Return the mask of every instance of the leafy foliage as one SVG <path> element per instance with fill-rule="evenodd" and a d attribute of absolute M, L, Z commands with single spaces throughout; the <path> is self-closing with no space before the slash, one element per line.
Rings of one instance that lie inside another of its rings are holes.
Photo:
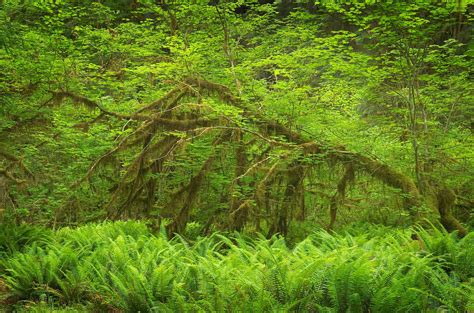
<path fill-rule="evenodd" d="M 25 224 L 20 225 L 4 224 L 0 230 L 0 256 L 7 257 L 17 252 L 24 251 L 28 247 L 34 244 L 39 246 L 46 245 L 50 241 L 52 234 L 49 229 L 37 226 L 33 226 Z"/>
<path fill-rule="evenodd" d="M 183 232 L 186 222 L 198 222 L 208 234 L 212 229 L 242 229 L 289 234 L 316 223 L 336 228 L 356 219 L 391 225 L 407 225 L 417 216 L 434 219 L 438 210 L 447 230 L 461 230 L 471 223 L 472 189 L 471 83 L 472 53 L 472 2 L 464 1 L 407 3 L 304 1 L 231 1 L 155 3 L 151 1 L 5 1 L 0 14 L 0 84 L 2 107 L 0 117 L 0 194 L 0 215 L 3 219 L 59 225 L 70 225 L 105 218 L 128 218 L 171 219 L 170 231 Z M 408 177 L 394 187 L 398 177 L 388 177 L 386 171 L 373 181 L 374 169 L 356 169 L 350 183 L 340 184 L 348 163 L 358 163 L 362 157 L 378 169 L 390 169 Z M 226 86 L 241 105 L 222 97 L 223 88 L 207 90 L 189 82 L 189 77 Z M 320 150 L 301 151 L 291 145 L 314 142 Z M 420 196 L 422 201 L 411 206 L 410 216 L 401 210 L 409 199 Z M 440 208 L 444 189 L 455 195 L 452 201 Z M 162 118 L 153 124 L 141 123 L 153 115 Z M 348 157 L 334 161 L 342 146 Z M 299 134 L 301 143 L 284 134 Z M 185 94 L 171 92 L 189 87 Z M 216 139 L 226 129 L 226 136 Z M 89 175 L 92 167 L 97 175 Z"/>
<path fill-rule="evenodd" d="M 460 240 L 451 235 L 434 229 L 416 231 L 420 239 L 412 240 L 410 231 L 373 229 L 360 235 L 332 235 L 324 231 L 319 231 L 289 249 L 283 238 L 259 239 L 253 240 L 240 235 L 226 236 L 216 234 L 188 243 L 182 236 L 169 240 L 162 236 L 153 236 L 140 222 L 119 222 L 85 226 L 75 229 L 58 230 L 45 248 L 32 246 L 22 253 L 17 253 L 2 263 L 6 270 L 4 277 L 12 292 L 21 299 L 48 299 L 53 303 L 92 303 L 97 307 L 111 307 L 128 312 L 181 311 L 225 311 L 229 310 L 265 312 L 270 310 L 356 312 L 384 312 L 388 309 L 400 312 L 416 312 L 427 310 L 447 309 L 457 313 L 472 309 L 473 254 L 464 248 L 471 245 L 474 237 L 470 235 Z"/>

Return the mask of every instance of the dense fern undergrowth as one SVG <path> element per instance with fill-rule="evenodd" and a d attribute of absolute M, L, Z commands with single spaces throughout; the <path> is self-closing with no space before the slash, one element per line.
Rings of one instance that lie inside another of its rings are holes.
<path fill-rule="evenodd" d="M 474 237 L 472 233 L 460 240 L 453 234 L 448 234 L 436 229 L 394 229 L 372 226 L 351 228 L 340 234 L 330 234 L 324 231 L 317 231 L 302 241 L 289 247 L 284 238 L 247 238 L 242 234 L 226 235 L 218 234 L 193 240 L 178 236 L 170 240 L 162 233 L 154 234 L 142 222 L 129 221 L 86 225 L 76 228 L 63 228 L 55 232 L 31 226 L 4 227 L 0 231 L 1 279 L 9 287 L 4 302 L 5 310 L 48 312 L 54 310 L 109 312 L 470 312 L 474 309 Z"/>

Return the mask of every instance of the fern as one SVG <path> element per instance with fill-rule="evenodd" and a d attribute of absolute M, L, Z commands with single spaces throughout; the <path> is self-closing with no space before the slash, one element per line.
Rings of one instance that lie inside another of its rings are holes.
<path fill-rule="evenodd" d="M 71 304 L 90 302 L 98 311 L 117 310 L 128 312 L 175 312 L 214 311 L 257 312 L 280 311 L 315 312 L 415 312 L 445 310 L 452 312 L 464 312 L 473 308 L 472 266 L 474 257 L 471 247 L 474 236 L 470 234 L 461 240 L 436 229 L 430 230 L 416 229 L 426 248 L 423 252 L 412 242 L 410 230 L 383 229 L 371 228 L 370 234 L 353 232 L 339 236 L 319 230 L 290 250 L 282 237 L 251 239 L 241 235 L 225 236 L 220 234 L 198 239 L 192 243 L 179 236 L 169 241 L 163 235 L 153 236 L 140 222 L 118 222 L 87 225 L 73 229 L 65 228 L 58 231 L 45 242 L 35 241 L 1 261 L 4 271 L 2 275 L 13 293 L 20 299 L 37 301 L 45 298 L 51 303 Z"/>
<path fill-rule="evenodd" d="M 7 224 L 0 226 L 0 257 L 5 258 L 17 252 L 25 251 L 33 243 L 38 246 L 47 246 L 52 240 L 52 233 L 50 230 L 37 226 L 24 224 L 20 225 Z"/>

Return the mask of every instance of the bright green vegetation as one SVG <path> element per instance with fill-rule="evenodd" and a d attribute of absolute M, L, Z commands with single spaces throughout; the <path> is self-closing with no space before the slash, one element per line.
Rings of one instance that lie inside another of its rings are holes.
<path fill-rule="evenodd" d="M 84 308 L 104 310 L 115 308 L 127 312 L 269 312 L 275 311 L 308 312 L 436 312 L 443 310 L 450 312 L 464 312 L 474 309 L 474 238 L 471 234 L 460 240 L 451 235 L 434 229 L 427 231 L 420 229 L 416 232 L 421 240 L 411 240 L 411 232 L 385 228 L 364 226 L 350 229 L 344 235 L 331 235 L 324 231 L 316 232 L 290 249 L 281 237 L 250 239 L 241 235 L 225 236 L 218 234 L 188 242 L 179 236 L 168 241 L 163 234 L 156 236 L 149 232 L 144 224 L 136 222 L 118 222 L 83 226 L 75 229 L 65 228 L 47 235 L 32 232 L 29 245 L 16 253 L 6 252 L 7 257 L 0 263 L 6 274 L 4 278 L 11 287 L 11 294 L 19 300 L 41 300 L 52 305 L 83 303 Z M 15 233 L 16 240 L 24 240 L 23 234 Z"/>
<path fill-rule="evenodd" d="M 303 237 L 315 227 L 342 228 L 348 222 L 359 221 L 406 227 L 422 219 L 439 220 L 447 230 L 465 235 L 470 228 L 474 194 L 473 120 L 474 86 L 472 76 L 474 48 L 473 33 L 473 1 L 344 1 L 259 1 L 223 0 L 219 1 L 83 0 L 5 0 L 0 9 L 0 218 L 7 222 L 24 222 L 61 226 L 77 225 L 89 221 L 129 218 L 153 220 L 157 226 L 165 219 L 169 234 L 181 233 L 189 222 L 200 223 L 202 233 L 232 230 L 277 234 Z"/>
<path fill-rule="evenodd" d="M 472 312 L 474 199 L 474 0 L 427 0 L 405 1 L 344 0 L 0 0 L 0 304 L 8 310 L 130 311 L 359 312 Z"/>

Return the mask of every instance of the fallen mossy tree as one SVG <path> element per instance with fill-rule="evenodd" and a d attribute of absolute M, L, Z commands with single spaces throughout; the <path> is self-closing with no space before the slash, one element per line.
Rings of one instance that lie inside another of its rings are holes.
<path fill-rule="evenodd" d="M 219 225 L 230 229 L 241 229 L 246 223 L 253 223 L 259 231 L 261 219 L 267 223 L 269 235 L 276 233 L 287 234 L 290 220 L 305 217 L 305 182 L 310 175 L 315 175 L 315 163 L 322 162 L 342 165 L 345 169 L 329 207 L 330 217 L 329 228 L 333 228 L 337 215 L 337 208 L 344 200 L 347 185 L 356 181 L 359 173 L 373 178 L 400 191 L 403 198 L 403 206 L 414 221 L 419 218 L 418 209 L 425 201 L 413 179 L 390 166 L 363 154 L 352 152 L 340 145 L 332 145 L 319 138 L 308 138 L 297 132 L 253 109 L 244 101 L 234 95 L 226 86 L 195 77 L 185 79 L 161 98 L 129 114 L 119 114 L 106 109 L 97 102 L 80 95 L 64 91 L 54 93 L 51 103 L 57 105 L 68 99 L 100 112 L 100 116 L 107 116 L 134 122 L 130 133 L 123 136 L 113 148 L 93 163 L 82 182 L 90 178 L 92 174 L 125 151 L 135 153 L 115 187 L 107 208 L 107 218 L 117 219 L 127 217 L 149 216 L 153 208 L 160 208 L 158 216 L 172 218 L 169 228 L 170 233 L 179 232 L 184 230 L 197 199 L 210 173 L 216 170 L 215 162 L 219 157 L 227 163 L 220 168 L 232 183 L 226 185 L 226 191 L 221 191 L 224 202 L 228 203 L 227 208 L 218 212 L 226 220 Z M 169 164 L 194 141 L 206 137 L 212 148 L 202 165 L 188 176 L 190 180 L 168 188 L 168 196 L 157 197 L 157 174 L 169 179 L 178 170 Z M 439 196 L 438 205 L 433 208 L 438 210 L 441 222 L 448 231 L 458 230 L 461 236 L 467 232 L 450 212 L 453 201 L 445 201 Z M 212 101 L 206 103 L 205 98 L 218 100 L 229 109 L 223 110 L 214 106 Z M 251 147 L 258 147 L 261 154 L 250 153 Z M 244 178 L 252 175 L 251 182 L 244 182 Z M 224 149 L 223 145 L 231 145 Z"/>

